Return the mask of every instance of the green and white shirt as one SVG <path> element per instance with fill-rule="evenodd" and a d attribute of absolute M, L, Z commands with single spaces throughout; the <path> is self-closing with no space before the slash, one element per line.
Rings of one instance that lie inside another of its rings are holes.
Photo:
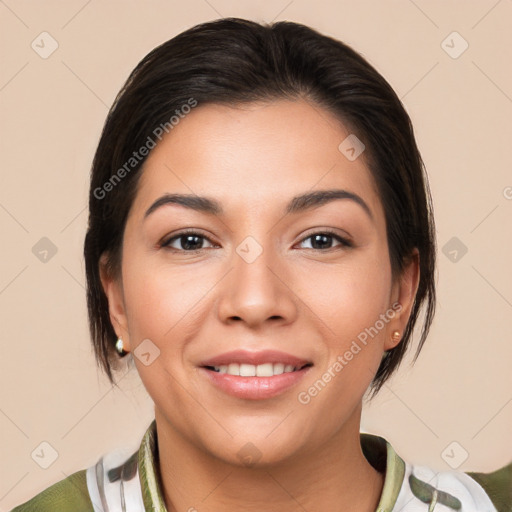
<path fill-rule="evenodd" d="M 467 473 L 455 471 L 436 472 L 426 467 L 407 464 L 384 438 L 362 432 L 361 445 L 365 456 L 375 469 L 385 474 L 383 490 L 376 512 L 512 512 L 512 463 L 492 473 Z M 117 451 L 106 454 L 93 466 L 75 473 L 48 488 L 27 502 L 15 508 L 12 512 L 167 512 L 163 498 L 159 470 L 156 422 L 153 421 L 144 435 L 138 450 L 130 455 L 125 452 Z"/>

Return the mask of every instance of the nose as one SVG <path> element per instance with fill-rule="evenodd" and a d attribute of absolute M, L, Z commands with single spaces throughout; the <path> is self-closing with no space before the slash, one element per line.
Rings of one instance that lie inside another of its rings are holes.
<path fill-rule="evenodd" d="M 254 254 L 255 246 L 241 244 L 233 255 L 232 262 L 232 269 L 223 281 L 218 307 L 218 313 L 220 320 L 224 323 L 242 322 L 253 328 L 257 328 L 269 322 L 281 325 L 289 324 L 295 320 L 298 310 L 297 306 L 298 300 L 293 291 L 293 284 L 290 271 L 286 269 L 285 262 L 280 261 L 278 255 L 270 250 L 261 248 L 262 252 L 253 259 L 256 254 L 249 255 L 252 250 Z"/>

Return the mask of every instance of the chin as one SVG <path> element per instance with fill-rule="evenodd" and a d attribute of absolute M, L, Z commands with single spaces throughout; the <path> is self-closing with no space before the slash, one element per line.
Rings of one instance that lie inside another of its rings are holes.
<path fill-rule="evenodd" d="M 297 454 L 297 446 L 291 440 L 284 444 L 277 445 L 264 440 L 257 440 L 252 441 L 248 439 L 238 442 L 234 440 L 230 446 L 212 447 L 211 454 L 226 464 L 240 468 L 259 469 L 268 469 L 283 464 Z"/>
<path fill-rule="evenodd" d="M 279 465 L 296 456 L 301 451 L 307 436 L 302 428 L 281 425 L 276 428 L 277 423 L 272 421 L 272 429 L 267 425 L 263 428 L 255 428 L 254 424 L 248 424 L 244 430 L 238 430 L 239 434 L 235 434 L 227 440 L 225 436 L 221 439 L 216 440 L 209 437 L 205 447 L 212 455 L 228 464 L 240 467 L 262 468 Z"/>

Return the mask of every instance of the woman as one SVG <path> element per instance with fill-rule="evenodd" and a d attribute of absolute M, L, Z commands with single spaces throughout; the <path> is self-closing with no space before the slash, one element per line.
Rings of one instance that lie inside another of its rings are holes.
<path fill-rule="evenodd" d="M 390 86 L 361 56 L 342 43 L 290 21 L 266 25 L 238 19 L 225 19 L 193 27 L 150 52 L 135 68 L 110 110 L 95 157 L 91 176 L 89 225 L 84 247 L 90 327 L 97 360 L 112 382 L 119 359 L 130 353 L 155 407 L 155 417 L 135 454 L 108 453 L 96 465 L 60 481 L 14 511 L 228 511 L 232 510 L 299 511 L 511 511 L 512 464 L 492 474 L 440 473 L 404 462 L 385 439 L 359 432 L 363 396 L 368 389 L 375 395 L 400 364 L 422 308 L 424 314 L 418 353 L 426 338 L 435 309 L 435 242 L 430 193 L 408 115 Z"/>

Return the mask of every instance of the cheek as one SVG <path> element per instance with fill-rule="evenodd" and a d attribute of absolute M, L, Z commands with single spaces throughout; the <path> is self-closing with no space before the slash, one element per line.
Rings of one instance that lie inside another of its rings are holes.
<path fill-rule="evenodd" d="M 342 346 L 349 339 L 353 339 L 366 328 L 372 326 L 376 321 L 389 307 L 389 301 L 391 286 L 391 274 L 390 265 L 379 257 L 375 257 L 370 253 L 362 256 L 355 257 L 345 264 L 338 267 L 325 267 L 325 271 L 316 271 L 313 285 L 309 276 L 304 276 L 302 286 L 302 297 L 306 303 L 312 304 L 314 310 L 330 329 L 330 335 L 339 340 Z"/>
<path fill-rule="evenodd" d="M 198 315 L 205 296 L 212 285 L 203 273 L 195 272 L 186 266 L 173 268 L 161 258 L 151 258 L 143 254 L 138 255 L 134 254 L 123 263 L 125 267 L 124 290 L 131 348 L 140 378 L 153 400 L 164 408 L 169 404 L 169 395 L 173 396 L 176 403 L 180 403 L 182 408 L 188 404 L 189 398 L 184 388 L 189 378 L 185 370 L 186 347 L 188 341 L 196 336 L 201 324 Z M 145 352 L 150 352 L 149 362 L 137 355 Z"/>
<path fill-rule="evenodd" d="M 200 337 L 209 305 L 209 299 L 219 279 L 212 266 L 196 266 L 192 264 L 179 265 L 170 265 L 163 254 L 152 259 L 141 253 L 141 257 L 132 257 L 126 261 L 125 297 L 131 348 L 138 371 L 150 395 L 157 401 L 160 396 L 165 401 L 169 394 L 178 395 L 182 392 L 182 386 L 190 380 L 190 347 L 194 340 Z M 140 344 L 145 340 L 150 340 L 158 357 L 154 364 L 146 365 L 135 356 L 146 349 Z"/>
<path fill-rule="evenodd" d="M 186 266 L 170 268 L 157 259 L 135 257 L 126 261 L 125 282 L 124 290 L 130 331 L 135 337 L 134 342 L 137 343 L 140 337 L 154 339 L 157 344 L 172 336 L 175 329 L 181 329 L 189 323 L 194 311 L 194 306 L 200 302 L 207 292 L 209 282 Z"/>
<path fill-rule="evenodd" d="M 358 405 L 371 382 L 380 363 L 382 355 L 384 338 L 387 334 L 387 325 L 379 319 L 389 308 L 390 275 L 385 266 L 375 264 L 370 266 L 364 265 L 360 267 L 321 277 L 316 290 L 323 289 L 318 293 L 320 299 L 317 305 L 322 304 L 321 322 L 330 328 L 323 330 L 325 356 L 313 375 L 305 381 L 296 398 L 303 410 L 305 425 L 315 418 L 324 417 L 323 425 L 313 427 L 320 430 L 326 435 L 338 426 L 343 424 Z"/>
<path fill-rule="evenodd" d="M 381 361 L 384 340 L 388 333 L 387 323 L 383 321 L 381 315 L 385 316 L 390 307 L 389 300 L 391 288 L 391 271 L 389 263 L 380 256 L 383 252 L 375 250 L 359 255 L 345 265 L 316 275 L 312 294 L 309 298 L 322 323 L 329 327 L 323 330 L 326 354 L 314 379 L 309 379 L 307 384 L 314 387 L 311 396 L 307 389 L 302 388 L 307 394 L 305 400 L 318 394 L 314 407 L 331 408 L 333 414 L 344 414 L 349 403 L 355 406 L 368 387 Z"/>

